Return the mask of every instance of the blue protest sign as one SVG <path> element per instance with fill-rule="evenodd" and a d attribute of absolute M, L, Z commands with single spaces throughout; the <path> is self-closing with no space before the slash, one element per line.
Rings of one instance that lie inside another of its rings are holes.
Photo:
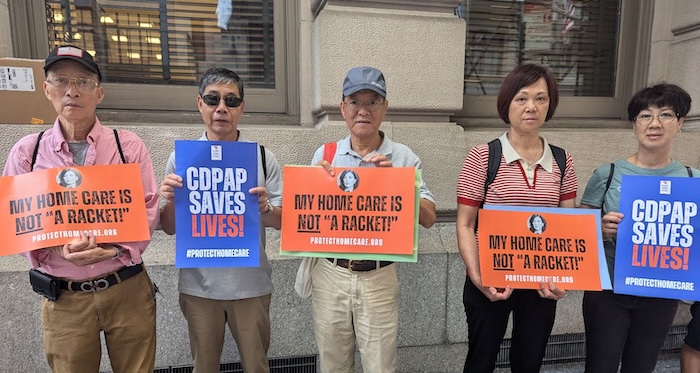
<path fill-rule="evenodd" d="M 258 267 L 260 262 L 259 243 L 260 234 L 258 200 L 257 195 L 248 193 L 249 189 L 258 185 L 257 158 L 257 144 L 241 142 L 175 141 L 176 174 L 183 178 L 183 187 L 175 189 L 176 247 L 176 268 L 228 267 Z"/>
<path fill-rule="evenodd" d="M 614 288 L 616 293 L 676 299 L 700 300 L 700 292 L 695 289 L 700 267 L 700 249 L 693 250 L 694 241 L 700 237 L 696 232 L 700 224 L 698 213 L 700 182 L 699 178 L 643 176 L 622 175 L 620 202 L 620 212 L 625 215 L 618 227 L 616 250 Z"/>

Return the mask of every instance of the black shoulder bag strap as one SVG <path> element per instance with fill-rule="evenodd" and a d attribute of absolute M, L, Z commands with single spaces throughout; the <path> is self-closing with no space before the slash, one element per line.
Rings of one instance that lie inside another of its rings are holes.
<path fill-rule="evenodd" d="M 614 163 L 610 163 L 610 169 L 605 188 L 604 192 L 601 198 L 600 208 L 601 210 L 601 214 L 603 214 L 603 208 L 605 196 L 607 193 L 611 184 L 612 179 L 614 174 L 614 167 L 615 169 Z"/>
<path fill-rule="evenodd" d="M 267 173 L 266 158 L 265 149 L 263 145 L 259 145 L 259 147 L 261 155 L 261 160 L 263 171 L 264 177 L 266 181 L 267 178 Z"/>
<path fill-rule="evenodd" d="M 41 131 L 38 135 L 34 151 L 32 157 L 30 170 L 34 171 L 33 170 L 37 157 L 39 148 L 39 144 L 42 137 L 45 131 Z M 120 154 L 120 158 L 125 165 L 127 163 L 125 158 L 121 144 L 119 138 L 117 130 L 113 128 L 113 132 L 115 137 L 117 147 Z"/>
<path fill-rule="evenodd" d="M 501 143 L 499 139 L 496 139 L 489 142 L 488 145 L 489 151 L 488 156 L 487 177 L 484 188 L 484 201 L 482 201 L 481 206 L 483 206 L 487 192 L 488 188 L 494 181 L 497 173 L 500 166 L 500 160 L 502 153 L 502 148 Z"/>
<path fill-rule="evenodd" d="M 39 145 L 41 139 L 45 131 L 41 131 L 38 135 L 36 142 L 35 148 L 33 152 L 32 157 L 30 169 L 30 172 L 33 171 L 36 161 L 38 155 Z"/>
<path fill-rule="evenodd" d="M 499 139 L 495 139 L 488 143 L 488 155 L 487 176 L 486 181 L 484 187 L 484 194 L 483 199 L 480 204 L 479 209 L 483 208 L 488 190 L 488 187 L 492 184 L 495 179 L 497 173 L 500 166 L 500 161 L 502 153 L 502 148 L 501 143 Z M 477 219 L 475 225 L 475 233 L 478 229 L 478 212 L 477 214 Z"/>
<path fill-rule="evenodd" d="M 560 185 L 562 185 L 564 179 L 566 168 L 566 154 L 564 149 L 554 145 L 549 144 L 550 148 L 552 152 L 554 158 L 560 170 Z"/>
<path fill-rule="evenodd" d="M 121 144 L 119 138 L 117 129 L 113 129 L 114 134 L 116 142 L 121 159 L 124 164 L 126 164 L 127 163 L 123 152 Z"/>

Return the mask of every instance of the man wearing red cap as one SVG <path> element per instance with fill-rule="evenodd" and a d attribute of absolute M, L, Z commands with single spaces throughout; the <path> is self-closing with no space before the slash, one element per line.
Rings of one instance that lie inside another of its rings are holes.
<path fill-rule="evenodd" d="M 52 371 L 58 373 L 95 373 L 99 371 L 101 355 L 100 332 L 104 334 L 112 368 L 115 373 L 153 372 L 155 361 L 155 323 L 156 309 L 154 287 L 142 263 L 142 255 L 150 241 L 103 244 L 97 245 L 93 234 L 85 231 L 80 237 L 65 245 L 45 248 L 23 253 L 33 268 L 39 271 L 33 275 L 58 282 L 59 291 L 42 301 L 42 323 L 44 331 L 44 351 Z M 124 130 L 114 131 L 103 126 L 95 115 L 96 108 L 104 96 L 100 69 L 88 52 L 75 46 L 62 46 L 53 50 L 45 61 L 46 81 L 43 86 L 46 97 L 51 101 L 58 115 L 53 127 L 39 134 L 28 135 L 14 145 L 7 159 L 3 175 L 12 176 L 48 168 L 134 163 L 140 167 L 150 231 L 154 230 L 157 224 L 158 200 L 157 188 L 151 159 L 141 139 L 131 132 Z"/>

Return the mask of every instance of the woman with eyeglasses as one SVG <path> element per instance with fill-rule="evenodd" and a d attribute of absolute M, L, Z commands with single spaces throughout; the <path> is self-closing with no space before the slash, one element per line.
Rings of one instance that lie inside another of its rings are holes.
<path fill-rule="evenodd" d="M 501 86 L 497 101 L 498 115 L 509 127 L 508 131 L 492 143 L 501 145 L 501 154 L 491 153 L 489 144 L 481 144 L 472 148 L 466 158 L 458 179 L 457 192 L 457 236 L 460 253 L 467 268 L 467 275 L 463 292 L 463 300 L 468 328 L 468 352 L 463 372 L 476 373 L 493 372 L 511 312 L 513 316 L 513 328 L 509 358 L 512 372 L 539 372 L 549 337 L 554 324 L 557 301 L 567 294 L 553 282 L 541 283 L 538 290 L 489 287 L 482 284 L 479 262 L 479 246 L 477 241 L 476 222 L 479 209 L 483 204 L 520 206 L 556 207 L 574 207 L 578 184 L 571 156 L 561 148 L 551 147 L 540 134 L 540 129 L 553 115 L 558 103 L 558 89 L 554 75 L 547 68 L 532 64 L 525 64 L 517 67 L 507 76 Z M 494 181 L 486 186 L 490 155 L 498 158 L 499 166 Z M 544 228 L 544 219 L 538 220 L 539 227 Z"/>
<path fill-rule="evenodd" d="M 623 174 L 629 175 L 676 176 L 684 177 L 700 175 L 698 170 L 688 168 L 670 157 L 672 142 L 681 130 L 685 117 L 690 110 L 691 98 L 685 90 L 673 84 L 660 84 L 640 90 L 632 97 L 627 109 L 633 132 L 638 141 L 637 151 L 629 157 L 601 166 L 595 170 L 587 185 L 581 201 L 581 208 L 602 209 L 602 232 L 610 279 L 614 279 L 617 225 L 625 218 L 619 211 L 621 178 Z M 653 371 L 660 351 L 674 319 L 678 305 L 676 300 L 616 294 L 609 290 L 600 292 L 588 291 L 584 294 L 583 309 L 586 337 L 586 373 L 616 372 L 621 359 L 623 372 L 645 373 Z M 609 177 L 611 183 L 606 187 Z"/>

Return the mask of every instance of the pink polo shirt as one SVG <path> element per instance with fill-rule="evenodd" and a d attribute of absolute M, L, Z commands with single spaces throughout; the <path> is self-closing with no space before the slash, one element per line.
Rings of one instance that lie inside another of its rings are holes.
<path fill-rule="evenodd" d="M 40 249 L 22 253 L 29 261 L 32 267 L 52 275 L 73 280 L 79 280 L 97 277 L 116 270 L 126 265 L 134 265 L 142 262 L 141 255 L 151 240 L 147 241 L 125 243 L 113 242 L 125 248 L 124 254 L 120 258 L 107 260 L 84 267 L 76 266 L 48 249 Z M 142 140 L 132 132 L 125 130 L 118 130 L 119 138 L 127 163 L 139 164 L 140 168 L 150 231 L 151 235 L 158 224 L 158 192 L 151 158 Z M 57 118 L 52 128 L 45 131 L 40 141 L 34 170 L 48 169 L 57 167 L 78 166 L 73 161 L 73 156 L 63 135 Z M 86 139 L 89 145 L 83 166 L 114 164 L 122 163 L 113 131 L 102 125 L 96 117 L 95 122 Z M 4 176 L 12 176 L 30 172 L 32 155 L 36 145 L 38 134 L 32 134 L 24 137 L 13 146 L 8 156 L 3 173 Z"/>

